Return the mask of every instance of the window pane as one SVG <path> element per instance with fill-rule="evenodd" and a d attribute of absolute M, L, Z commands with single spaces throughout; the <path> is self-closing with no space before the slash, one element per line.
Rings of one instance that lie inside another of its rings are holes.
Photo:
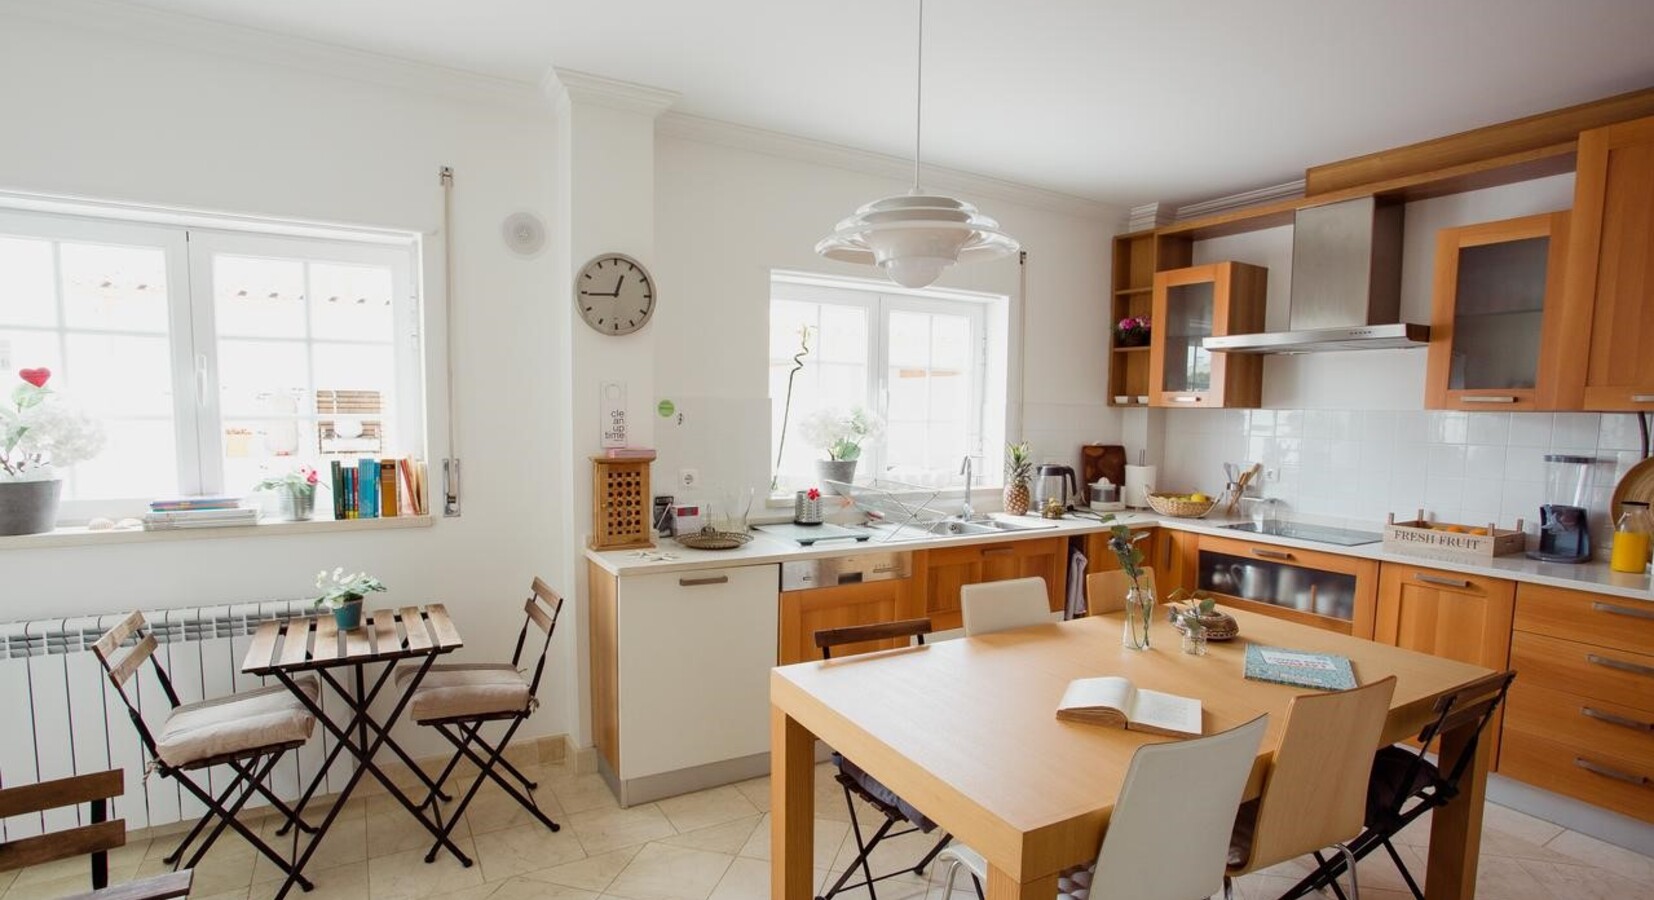
<path fill-rule="evenodd" d="M 71 328 L 100 329 L 162 333 L 167 332 L 168 310 L 165 252 L 159 248 L 70 243 L 65 241 L 59 247 L 66 325 Z"/>
<path fill-rule="evenodd" d="M 972 319 L 967 316 L 897 310 L 889 312 L 887 341 L 889 364 L 887 371 L 890 427 L 885 458 L 893 468 L 891 477 L 929 484 L 946 484 L 957 469 L 960 457 L 979 449 L 971 439 L 972 428 L 982 416 L 972 389 Z"/>
<path fill-rule="evenodd" d="M 386 267 L 352 266 L 313 262 L 310 266 L 311 335 L 318 339 L 391 341 L 394 336 L 392 285 L 391 271 Z"/>
<path fill-rule="evenodd" d="M 61 355 L 60 333 L 54 330 L 10 330 L 0 327 L 0 358 L 9 359 L 10 369 L 0 370 L 0 376 L 4 377 L 6 386 L 0 390 L 0 400 L 9 397 L 11 385 L 16 377 L 15 372 L 27 368 L 47 368 L 56 373 L 64 371 Z"/>
<path fill-rule="evenodd" d="M 803 367 L 792 379 L 792 402 L 784 453 L 779 470 L 786 483 L 814 484 L 814 461 L 825 458 L 821 449 L 805 443 L 798 424 L 818 410 L 829 407 L 848 408 L 868 405 L 869 375 L 867 356 L 869 329 L 867 310 L 859 306 L 784 300 L 772 302 L 770 332 L 772 427 L 771 460 L 780 448 L 789 374 L 794 368 L 793 358 L 799 351 L 799 329 L 811 328 L 810 351 L 803 361 Z"/>
<path fill-rule="evenodd" d="M 125 416 L 149 416 L 170 419 L 173 411 L 173 391 L 169 344 L 166 337 L 69 333 L 66 338 L 67 358 L 59 387 L 72 394 L 76 403 L 90 414 L 100 417 Z"/>
<path fill-rule="evenodd" d="M 225 484 L 233 491 L 249 491 L 263 478 L 292 471 L 301 465 L 316 465 L 321 456 L 317 436 L 317 426 L 313 420 L 286 418 L 260 419 L 226 419 L 223 428 L 224 466 Z"/>
<path fill-rule="evenodd" d="M 213 261 L 215 327 L 219 337 L 302 337 L 306 335 L 305 275 L 303 262 L 294 260 L 215 255 Z"/>
<path fill-rule="evenodd" d="M 0 237 L 0 327 L 15 325 L 51 327 L 57 325 L 57 309 L 53 273 L 52 247 L 49 241 L 22 238 Z"/>
<path fill-rule="evenodd" d="M 294 414 L 302 412 L 309 393 L 309 364 L 306 346 L 302 343 L 281 341 L 219 340 L 218 364 L 221 409 L 226 417 L 245 416 L 271 413 Z"/>
<path fill-rule="evenodd" d="M 65 500 L 93 500 L 117 498 L 150 498 L 178 493 L 176 436 L 171 419 L 131 419 L 103 418 L 102 422 L 108 442 L 97 458 L 74 467 L 71 477 L 66 480 L 64 495 Z"/>
<path fill-rule="evenodd" d="M 926 367 L 930 360 L 930 316 L 898 311 L 889 315 L 888 348 L 888 358 L 890 366 Z"/>

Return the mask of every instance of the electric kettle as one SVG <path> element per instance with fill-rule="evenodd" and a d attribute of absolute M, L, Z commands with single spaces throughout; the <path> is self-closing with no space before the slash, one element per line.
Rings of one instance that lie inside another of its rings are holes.
<path fill-rule="evenodd" d="M 1032 483 L 1032 510 L 1044 510 L 1050 498 L 1056 498 L 1065 510 L 1079 498 L 1078 480 L 1074 469 L 1070 466 L 1057 464 L 1043 464 L 1035 467 Z"/>

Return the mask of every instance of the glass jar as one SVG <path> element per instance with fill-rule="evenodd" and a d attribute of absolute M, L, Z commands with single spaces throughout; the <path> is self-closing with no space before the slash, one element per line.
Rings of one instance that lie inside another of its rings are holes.
<path fill-rule="evenodd" d="M 1181 620 L 1184 627 L 1181 640 L 1181 651 L 1190 655 L 1203 656 L 1207 654 L 1207 629 L 1198 616 L 1186 616 Z"/>
<path fill-rule="evenodd" d="M 1134 585 L 1127 590 L 1125 601 L 1125 620 L 1122 641 L 1123 648 L 1134 650 L 1146 650 L 1150 648 L 1150 640 L 1149 629 L 1154 607 L 1154 597 L 1151 589 Z"/>
<path fill-rule="evenodd" d="M 1610 566 L 1615 571 L 1640 575 L 1645 571 L 1650 552 L 1650 534 L 1654 529 L 1654 523 L 1650 520 L 1649 503 L 1629 500 L 1622 503 L 1622 513 L 1616 526 L 1612 541 Z"/>

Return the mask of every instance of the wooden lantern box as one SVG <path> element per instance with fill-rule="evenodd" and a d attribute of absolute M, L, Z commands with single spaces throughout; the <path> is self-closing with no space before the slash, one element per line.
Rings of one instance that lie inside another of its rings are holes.
<path fill-rule="evenodd" d="M 589 545 L 595 550 L 639 549 L 653 547 L 652 504 L 650 481 L 650 465 L 655 457 L 652 452 L 644 456 L 627 456 L 623 457 L 593 456 L 592 538 Z"/>
<path fill-rule="evenodd" d="M 1515 529 L 1502 529 L 1491 523 L 1480 526 L 1471 526 L 1428 522 L 1421 508 L 1414 520 L 1397 522 L 1392 512 L 1382 534 L 1384 550 L 1458 556 L 1468 559 L 1486 559 L 1525 552 L 1526 541 L 1522 520 L 1517 520 Z"/>

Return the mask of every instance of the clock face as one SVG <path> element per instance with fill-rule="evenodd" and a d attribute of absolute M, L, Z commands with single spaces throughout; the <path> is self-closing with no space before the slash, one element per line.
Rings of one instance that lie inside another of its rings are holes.
<path fill-rule="evenodd" d="M 649 321 L 655 309 L 656 293 L 652 278 L 642 264 L 623 254 L 609 253 L 598 256 L 586 264 L 577 277 L 575 302 L 583 320 L 596 331 L 608 335 L 623 335 L 636 331 Z"/>

